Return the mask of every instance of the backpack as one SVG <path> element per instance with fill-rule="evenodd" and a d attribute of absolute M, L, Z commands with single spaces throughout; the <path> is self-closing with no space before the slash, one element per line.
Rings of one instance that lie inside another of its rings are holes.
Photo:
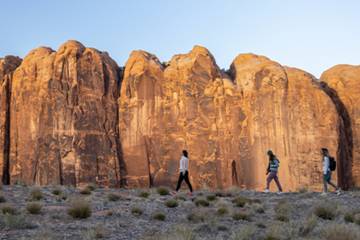
<path fill-rule="evenodd" d="M 335 171 L 336 169 L 336 162 L 334 158 L 333 157 L 329 157 L 329 167 L 331 171 Z"/>

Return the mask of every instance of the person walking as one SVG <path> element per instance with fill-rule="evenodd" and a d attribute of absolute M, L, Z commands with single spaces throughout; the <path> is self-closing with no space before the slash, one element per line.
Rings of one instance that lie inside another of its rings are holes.
<path fill-rule="evenodd" d="M 331 156 L 327 148 L 322 148 L 321 151 L 323 158 L 322 157 L 323 169 L 323 191 L 322 195 L 326 195 L 328 191 L 328 187 L 327 184 L 331 185 L 336 191 L 337 194 L 340 194 L 340 188 L 331 181 L 331 172 L 336 170 L 336 163 L 335 159 Z"/>
<path fill-rule="evenodd" d="M 176 189 L 176 193 L 179 190 L 184 179 L 187 184 L 190 190 L 189 195 L 192 195 L 193 190 L 189 178 L 189 173 L 188 169 L 189 163 L 188 152 L 185 150 L 182 151 L 183 154 L 180 160 L 180 166 L 179 170 L 180 172 L 178 181 Z M 176 194 L 175 192 L 174 194 Z"/>
<path fill-rule="evenodd" d="M 267 154 L 269 158 L 269 162 L 266 174 L 267 175 L 266 186 L 266 190 L 265 188 L 264 192 L 267 193 L 270 191 L 269 189 L 271 181 L 274 180 L 278 188 L 278 191 L 279 195 L 282 191 L 282 188 L 279 180 L 277 175 L 280 162 L 277 158 L 275 154 L 270 150 L 267 153 Z"/>

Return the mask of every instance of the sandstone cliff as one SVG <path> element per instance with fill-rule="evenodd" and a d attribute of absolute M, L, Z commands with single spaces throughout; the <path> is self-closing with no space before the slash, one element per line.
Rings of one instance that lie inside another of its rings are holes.
<path fill-rule="evenodd" d="M 19 58 L 9 57 L 0 60 L 1 99 L 0 120 L 0 168 L 3 182 L 24 182 L 28 184 L 62 184 L 81 185 L 92 181 L 107 186 L 143 187 L 176 184 L 180 159 L 182 149 L 188 149 L 190 156 L 190 177 L 195 188 L 223 188 L 235 186 L 251 189 L 262 189 L 265 184 L 265 173 L 268 161 L 266 151 L 271 148 L 281 160 L 280 179 L 285 190 L 295 190 L 303 186 L 319 190 L 322 185 L 321 161 L 320 148 L 327 147 L 333 155 L 337 152 L 339 184 L 345 188 L 360 184 L 358 101 L 359 66 L 338 66 L 324 73 L 322 77 L 322 84 L 311 75 L 301 70 L 283 66 L 263 56 L 251 54 L 241 54 L 236 57 L 227 72 L 220 70 L 212 54 L 205 47 L 195 46 L 189 53 L 176 55 L 168 63 L 162 63 L 153 55 L 144 51 L 132 51 L 123 72 L 106 53 L 85 46 L 75 41 L 68 41 L 56 51 L 43 47 L 31 51 L 22 62 Z"/>
<path fill-rule="evenodd" d="M 338 159 L 344 163 L 340 166 L 344 173 L 342 177 L 343 184 L 347 187 L 353 186 L 360 187 L 360 96 L 360 66 L 344 65 L 337 65 L 324 72 L 320 78 L 324 82 L 325 88 L 328 93 L 332 98 L 337 108 L 339 116 L 341 117 L 339 138 L 341 142 L 338 149 Z"/>
<path fill-rule="evenodd" d="M 14 70 L 20 65 L 21 59 L 17 57 L 11 56 L 7 56 L 4 58 L 0 58 L 0 178 L 4 184 L 9 184 L 10 178 L 8 170 L 9 168 L 9 164 L 10 132 L 10 103 L 11 91 L 10 91 L 13 75 Z"/>
<path fill-rule="evenodd" d="M 190 53 L 175 56 L 166 66 L 162 66 L 157 58 L 147 52 L 134 51 L 126 65 L 120 101 L 120 120 L 121 138 L 128 174 L 127 178 L 130 185 L 134 186 L 167 184 L 176 182 L 178 167 L 178 160 L 184 147 L 189 150 L 191 179 L 196 187 L 228 187 L 233 185 L 259 189 L 263 187 L 267 163 L 266 150 L 273 149 L 282 161 L 282 169 L 280 175 L 285 189 L 293 189 L 304 185 L 315 188 L 321 187 L 321 164 L 320 147 L 326 147 L 335 152 L 337 147 L 337 115 L 336 110 L 330 99 L 321 89 L 318 83 L 311 75 L 296 69 L 286 68 L 264 57 L 250 54 L 240 55 L 235 59 L 231 67 L 231 75 L 233 79 L 220 71 L 213 57 L 205 48 L 196 46 Z"/>
<path fill-rule="evenodd" d="M 72 184 L 77 185 L 88 182 L 97 182 L 109 185 L 118 185 L 120 181 L 120 158 L 117 121 L 117 99 L 119 95 L 119 70 L 115 62 L 106 54 L 90 48 L 86 48 L 81 44 L 75 41 L 69 41 L 61 46 L 57 52 L 43 47 L 31 51 L 14 73 L 11 91 L 11 103 L 10 162 L 11 183 L 21 181 L 30 184 Z"/>

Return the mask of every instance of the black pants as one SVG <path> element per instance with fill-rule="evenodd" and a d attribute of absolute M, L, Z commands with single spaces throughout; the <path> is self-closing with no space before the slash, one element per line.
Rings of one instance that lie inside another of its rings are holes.
<path fill-rule="evenodd" d="M 183 180 L 185 180 L 185 181 L 187 184 L 190 190 L 191 193 L 193 191 L 192 186 L 189 180 L 188 171 L 185 171 L 185 173 L 180 172 L 180 173 L 177 186 L 176 189 L 177 192 L 180 188 Z"/>

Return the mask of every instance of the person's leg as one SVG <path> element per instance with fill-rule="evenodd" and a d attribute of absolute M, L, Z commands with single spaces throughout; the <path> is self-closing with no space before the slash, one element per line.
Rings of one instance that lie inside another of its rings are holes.
<path fill-rule="evenodd" d="M 190 190 L 190 192 L 193 192 L 192 186 L 189 180 L 189 175 L 187 170 L 185 173 L 185 174 L 184 178 L 186 183 L 187 183 L 188 186 Z"/>
<path fill-rule="evenodd" d="M 323 186 L 324 184 L 323 192 L 326 193 L 327 191 L 327 177 L 324 173 L 323 178 Z"/>
<path fill-rule="evenodd" d="M 181 172 L 179 176 L 178 183 L 177 184 L 176 191 L 178 191 L 180 189 L 182 181 L 183 181 L 184 177 L 183 178 L 183 173 Z"/>
<path fill-rule="evenodd" d="M 272 182 L 273 177 L 273 173 L 271 171 L 268 175 L 267 179 L 266 183 L 267 181 L 266 188 L 268 191 L 270 184 L 271 180 Z"/>
<path fill-rule="evenodd" d="M 328 180 L 328 184 L 335 188 L 335 190 L 338 190 L 338 188 L 333 182 L 329 181 Z"/>
<path fill-rule="evenodd" d="M 282 188 L 278 178 L 277 173 L 276 173 L 274 177 L 274 179 L 278 188 L 279 191 L 282 192 Z"/>

